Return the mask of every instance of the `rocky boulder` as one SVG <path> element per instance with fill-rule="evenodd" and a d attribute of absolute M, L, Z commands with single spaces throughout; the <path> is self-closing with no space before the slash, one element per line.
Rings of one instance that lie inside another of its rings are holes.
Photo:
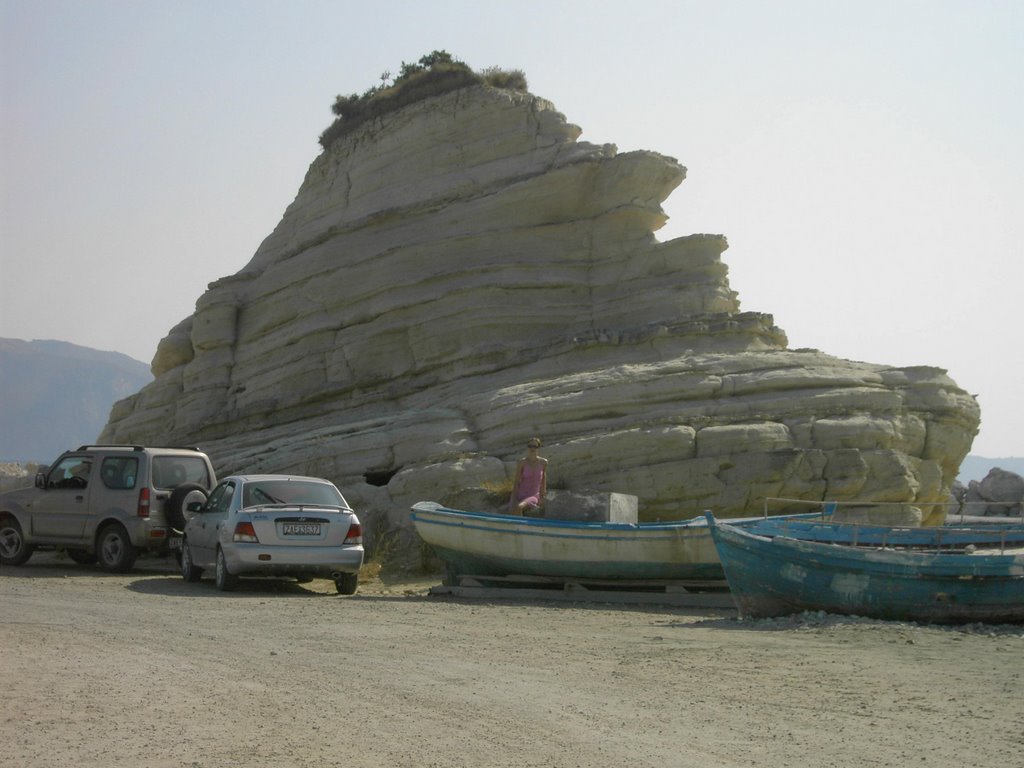
<path fill-rule="evenodd" d="M 964 509 L 967 514 L 993 516 L 1024 516 L 1024 477 L 1012 472 L 996 467 L 989 471 L 988 475 L 980 481 L 970 481 L 961 498 L 965 502 Z"/>
<path fill-rule="evenodd" d="M 218 471 L 272 471 L 320 475 L 335 480 L 364 515 L 392 525 L 405 521 L 412 502 L 443 499 L 471 488 L 505 488 L 530 435 L 543 436 L 552 488 L 635 494 L 641 520 L 686 518 L 709 508 L 723 518 L 759 510 L 765 496 L 805 500 L 866 499 L 915 504 L 929 518 L 929 503 L 943 504 L 979 424 L 978 404 L 938 367 L 896 367 L 844 360 L 813 349 L 792 349 L 770 314 L 742 311 L 721 258 L 727 239 L 703 233 L 659 243 L 653 234 L 666 220 L 660 204 L 686 176 L 678 161 L 649 151 L 627 152 L 578 141 L 580 131 L 549 103 L 529 94 L 477 85 L 413 104 L 362 125 L 317 156 L 282 220 L 240 272 L 213 282 L 187 317 L 160 343 L 152 364 L 155 381 L 113 408 L 103 441 L 201 444 L 215 459 Z"/>

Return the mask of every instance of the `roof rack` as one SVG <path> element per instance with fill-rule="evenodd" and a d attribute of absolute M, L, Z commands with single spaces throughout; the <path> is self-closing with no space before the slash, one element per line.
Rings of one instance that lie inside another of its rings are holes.
<path fill-rule="evenodd" d="M 145 449 L 143 446 L 137 445 L 109 444 L 88 444 L 80 446 L 77 450 L 82 451 L 94 449 L 115 448 L 122 448 L 140 451 Z"/>
<path fill-rule="evenodd" d="M 147 447 L 140 445 L 112 444 L 89 444 L 80 446 L 77 450 L 81 451 L 97 449 L 108 449 L 115 448 L 128 449 L 138 451 L 143 451 Z M 187 450 L 201 452 L 200 447 L 190 446 L 156 446 L 153 448 L 162 449 Z"/>

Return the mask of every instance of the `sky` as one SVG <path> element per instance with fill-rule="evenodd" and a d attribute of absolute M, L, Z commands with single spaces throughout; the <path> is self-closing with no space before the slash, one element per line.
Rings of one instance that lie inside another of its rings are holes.
<path fill-rule="evenodd" d="M 360 93 L 426 53 L 443 49 L 478 70 L 492 66 L 525 71 L 531 92 L 548 99 L 584 132 L 580 140 L 671 155 L 689 169 L 687 179 L 663 205 L 670 218 L 659 240 L 696 233 L 725 234 L 731 247 L 722 255 L 744 311 L 771 312 L 794 348 L 816 348 L 841 358 L 884 364 L 938 366 L 980 400 L 983 423 L 971 453 L 991 457 L 1024 455 L 1024 409 L 1017 404 L 1024 373 L 1024 1 L 660 0 L 362 2 L 300 0 L 0 0 L 0 338 L 57 339 L 150 361 L 161 338 L 190 313 L 209 283 L 240 270 L 280 220 L 315 156 L 336 94 Z"/>

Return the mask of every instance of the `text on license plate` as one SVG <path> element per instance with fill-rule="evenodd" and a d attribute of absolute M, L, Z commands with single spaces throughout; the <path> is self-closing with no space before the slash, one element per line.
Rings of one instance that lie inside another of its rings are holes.
<path fill-rule="evenodd" d="M 283 523 L 282 535 L 320 535 L 322 526 L 318 523 Z"/>

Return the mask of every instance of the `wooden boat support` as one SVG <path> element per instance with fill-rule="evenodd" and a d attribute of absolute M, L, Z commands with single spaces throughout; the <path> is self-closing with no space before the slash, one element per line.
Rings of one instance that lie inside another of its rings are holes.
<path fill-rule="evenodd" d="M 486 600 L 499 599 L 622 604 L 637 605 L 655 605 L 692 608 L 735 610 L 726 580 L 611 580 L 551 577 L 532 575 L 492 576 L 494 575 L 459 575 L 454 584 L 433 586 L 428 593 L 433 596 L 452 597 Z"/>

